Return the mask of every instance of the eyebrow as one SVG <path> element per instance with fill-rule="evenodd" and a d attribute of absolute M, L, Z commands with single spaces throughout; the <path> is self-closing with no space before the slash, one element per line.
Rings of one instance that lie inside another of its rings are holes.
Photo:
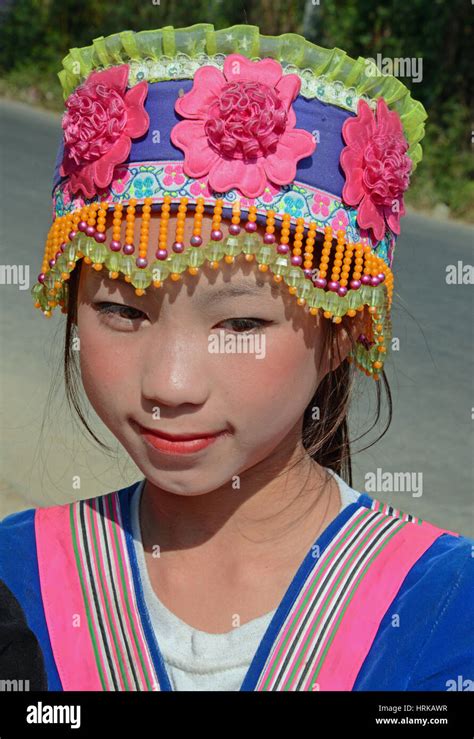
<path fill-rule="evenodd" d="M 230 282 L 221 287 L 210 287 L 202 296 L 198 298 L 198 302 L 209 304 L 214 304 L 228 298 L 244 296 L 255 296 L 262 295 L 262 288 L 269 283 L 259 282 L 247 282 L 241 281 L 239 282 Z M 99 272 L 95 272 L 95 276 L 101 279 L 101 284 L 105 287 L 117 285 L 117 281 L 111 279 Z M 273 289 L 278 286 L 274 283 L 269 286 Z M 126 283 L 118 283 L 121 284 L 128 284 Z"/>
<path fill-rule="evenodd" d="M 244 296 L 253 296 L 262 294 L 262 288 L 266 285 L 260 282 L 250 283 L 240 282 L 242 283 L 230 283 L 224 287 L 212 288 L 203 295 L 200 301 L 209 304 L 216 303 L 226 298 Z"/>

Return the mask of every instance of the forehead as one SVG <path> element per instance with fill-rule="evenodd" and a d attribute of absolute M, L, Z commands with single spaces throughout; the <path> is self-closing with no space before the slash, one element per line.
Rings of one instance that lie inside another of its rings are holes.
<path fill-rule="evenodd" d="M 202 268 L 199 275 L 195 276 L 184 273 L 181 280 L 175 282 L 169 278 L 163 282 L 162 287 L 156 289 L 152 284 L 139 299 L 145 303 L 151 300 L 155 301 L 165 294 L 178 294 L 184 287 L 187 294 L 195 300 L 210 305 L 216 304 L 222 301 L 242 297 L 249 299 L 258 299 L 281 296 L 287 292 L 282 290 L 282 283 L 276 283 L 269 272 L 263 273 L 256 270 L 255 265 L 236 263 L 228 268 L 213 270 L 208 267 Z M 99 292 L 109 295 L 113 293 L 124 298 L 136 297 L 134 287 L 122 278 L 114 279 L 109 278 L 107 269 L 96 271 L 89 265 L 82 263 L 81 270 L 80 291 L 91 297 Z"/>

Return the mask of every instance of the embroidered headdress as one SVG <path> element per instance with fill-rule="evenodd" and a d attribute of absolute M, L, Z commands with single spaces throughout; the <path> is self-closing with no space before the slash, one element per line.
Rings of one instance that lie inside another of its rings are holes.
<path fill-rule="evenodd" d="M 70 49 L 59 75 L 67 108 L 62 119 L 63 136 L 56 163 L 53 186 L 53 222 L 47 237 L 42 268 L 32 292 L 36 306 L 48 317 L 57 305 L 66 313 L 69 276 L 79 258 L 132 284 L 138 296 L 170 279 L 179 280 L 185 271 L 195 276 L 206 261 L 215 269 L 242 258 L 271 273 L 274 281 L 285 283 L 299 305 L 336 323 L 365 310 L 365 327 L 349 357 L 367 374 L 378 380 L 391 338 L 392 262 L 409 179 L 420 159 L 426 112 L 399 80 L 372 69 L 370 60 L 349 58 L 343 50 L 322 48 L 293 33 L 274 37 L 261 35 L 257 26 L 240 25 L 216 31 L 212 24 L 198 24 L 188 28 L 129 31 L 95 39 L 91 47 Z M 160 227 L 153 260 L 149 259 L 150 213 L 159 209 Z M 208 241 L 201 238 L 203 212 L 212 212 L 212 229 Z M 142 213 L 139 243 L 133 243 L 136 209 Z M 178 212 L 172 247 L 168 235 L 170 213 Z M 106 243 L 106 212 L 113 212 L 111 239 Z M 184 243 L 184 223 L 193 218 L 193 236 Z M 257 223 L 264 225 L 265 235 L 258 233 Z M 224 230 L 222 218 L 231 220 Z"/>

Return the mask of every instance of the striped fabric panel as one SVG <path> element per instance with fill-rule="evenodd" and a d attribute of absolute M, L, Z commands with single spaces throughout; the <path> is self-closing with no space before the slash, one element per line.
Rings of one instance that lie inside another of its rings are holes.
<path fill-rule="evenodd" d="M 112 493 L 92 499 L 74 502 L 70 506 L 70 521 L 76 564 L 81 583 L 89 630 L 102 689 L 108 691 L 141 691 L 160 690 L 159 683 L 143 630 L 136 601 L 118 495 Z"/>
<path fill-rule="evenodd" d="M 291 608 L 269 655 L 255 689 L 262 691 L 310 691 L 314 689 L 324 660 L 329 658 L 331 644 L 346 610 L 369 566 L 390 540 L 408 523 L 394 517 L 389 517 L 367 508 L 360 508 L 350 518 L 318 559 L 303 588 Z"/>
<path fill-rule="evenodd" d="M 411 514 L 405 513 L 395 508 L 387 503 L 374 499 L 371 506 L 372 510 L 378 511 L 386 515 L 393 516 L 402 519 L 400 520 L 411 522 L 419 525 L 423 525 L 423 520 Z"/>

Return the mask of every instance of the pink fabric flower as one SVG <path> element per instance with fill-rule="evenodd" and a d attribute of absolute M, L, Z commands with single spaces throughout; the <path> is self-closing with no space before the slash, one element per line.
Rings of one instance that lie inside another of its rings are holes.
<path fill-rule="evenodd" d="M 148 83 L 144 81 L 139 83 L 126 92 L 129 66 L 125 64 L 102 71 L 91 73 L 85 82 L 70 95 L 66 102 L 67 109 L 62 119 L 62 127 L 64 131 L 64 155 L 60 170 L 60 175 L 69 177 L 72 191 L 82 190 L 85 197 L 92 198 L 96 190 L 106 188 L 111 182 L 115 166 L 124 162 L 130 153 L 131 139 L 142 136 L 149 129 L 149 117 L 143 106 L 148 90 Z"/>
<path fill-rule="evenodd" d="M 338 230 L 344 230 L 348 227 L 349 220 L 344 210 L 340 209 L 334 214 L 330 224 L 333 229 Z"/>
<path fill-rule="evenodd" d="M 346 176 L 346 181 L 342 194 L 344 201 L 349 205 L 358 206 L 357 222 L 362 229 L 371 229 L 377 242 L 384 237 L 387 225 L 396 234 L 400 233 L 399 219 L 405 212 L 403 198 L 404 191 L 408 188 L 412 163 L 406 152 L 409 147 L 404 135 L 400 118 L 397 112 L 389 110 L 383 98 L 378 98 L 376 116 L 365 101 L 359 100 L 358 116 L 347 119 L 343 125 L 342 134 L 347 145 L 341 153 L 340 162 Z"/>
<path fill-rule="evenodd" d="M 318 191 L 316 191 L 313 197 L 313 203 L 311 208 L 312 212 L 316 214 L 320 214 L 324 217 L 328 217 L 329 213 L 330 200 L 328 196 Z"/>
<path fill-rule="evenodd" d="M 191 185 L 189 189 L 191 194 L 196 197 L 202 197 L 207 198 L 212 197 L 211 193 L 208 187 L 207 180 L 208 179 L 202 178 L 201 179 L 194 181 Z"/>
<path fill-rule="evenodd" d="M 115 193 L 120 194 L 124 192 L 126 188 L 128 182 L 131 178 L 131 173 L 127 167 L 116 167 L 114 171 L 113 178 L 110 187 Z"/>
<path fill-rule="evenodd" d="M 167 186 L 171 186 L 173 184 L 180 185 L 184 183 L 185 179 L 183 175 L 183 169 L 181 165 L 174 164 L 172 165 L 167 165 L 164 170 L 165 176 L 163 179 L 163 184 Z"/>
<path fill-rule="evenodd" d="M 280 188 L 274 187 L 269 183 L 267 183 L 261 196 L 261 200 L 267 203 L 272 203 L 276 195 L 280 192 Z"/>
<path fill-rule="evenodd" d="M 269 58 L 254 62 L 239 54 L 230 54 L 225 59 L 223 72 L 212 66 L 200 67 L 195 74 L 192 89 L 176 101 L 174 110 L 186 120 L 178 122 L 171 131 L 171 142 L 185 153 L 184 170 L 189 177 L 198 178 L 208 175 L 209 188 L 220 193 L 237 187 L 243 195 L 252 198 L 260 196 L 270 181 L 275 185 L 286 185 L 294 180 L 298 161 L 314 152 L 316 143 L 312 135 L 303 129 L 295 129 L 296 118 L 292 105 L 300 90 L 301 82 L 296 74 L 283 75 L 282 67 L 277 61 Z"/>

